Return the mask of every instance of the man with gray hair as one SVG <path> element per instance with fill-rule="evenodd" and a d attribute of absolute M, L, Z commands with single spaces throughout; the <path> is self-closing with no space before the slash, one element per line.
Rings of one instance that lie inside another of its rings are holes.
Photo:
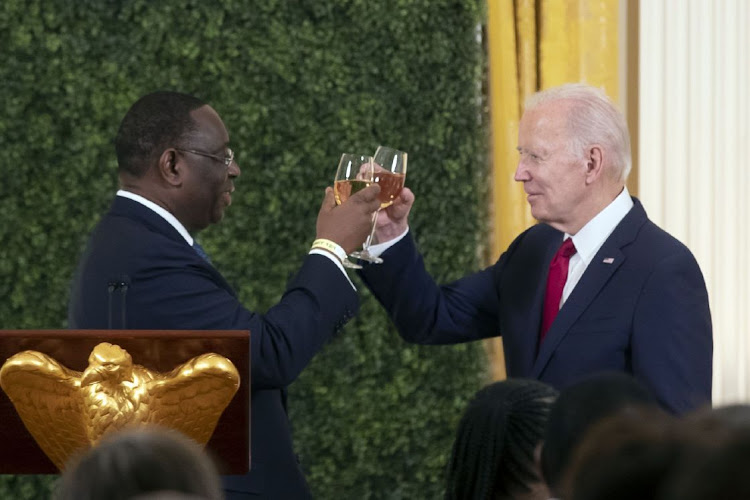
<path fill-rule="evenodd" d="M 370 250 L 384 254 L 384 264 L 364 268 L 362 278 L 389 313 L 404 340 L 421 344 L 452 344 L 502 335 L 508 376 L 537 379 L 561 389 L 592 373 L 615 370 L 632 374 L 654 393 L 664 407 L 678 414 L 711 402 L 713 335 L 707 292 L 697 261 L 685 246 L 649 220 L 640 202 L 629 194 L 625 183 L 631 164 L 629 135 L 624 117 L 601 90 L 582 84 L 567 84 L 534 94 L 528 101 L 519 128 L 519 161 L 514 180 L 523 183 L 532 215 L 540 222 L 518 236 L 493 266 L 441 287 L 428 275 L 408 227 L 408 216 L 415 195 L 407 188 L 391 207 L 380 211 L 377 233 L 379 244 Z"/>

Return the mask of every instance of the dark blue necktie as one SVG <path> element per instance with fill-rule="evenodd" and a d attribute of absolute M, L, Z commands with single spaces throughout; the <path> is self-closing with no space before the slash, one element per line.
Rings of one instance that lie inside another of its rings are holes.
<path fill-rule="evenodd" d="M 193 248 L 200 257 L 202 257 L 205 261 L 210 263 L 211 261 L 207 254 L 204 250 L 201 245 L 197 243 L 194 239 Z"/>

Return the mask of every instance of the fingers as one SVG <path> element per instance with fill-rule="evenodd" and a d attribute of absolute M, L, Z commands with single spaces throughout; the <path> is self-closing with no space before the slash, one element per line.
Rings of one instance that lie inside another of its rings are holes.
<path fill-rule="evenodd" d="M 325 190 L 325 195 L 323 203 L 323 206 L 330 207 L 335 206 L 335 199 L 334 190 L 332 187 L 328 186 Z"/>
<path fill-rule="evenodd" d="M 407 216 L 415 200 L 415 197 L 413 193 L 410 189 L 406 187 L 402 189 L 401 193 L 391 206 L 387 209 L 390 217 L 397 220 Z"/>
<path fill-rule="evenodd" d="M 415 197 L 413 193 L 408 187 L 404 187 L 401 192 L 400 195 L 400 201 L 406 204 L 409 205 L 413 204 Z"/>
<path fill-rule="evenodd" d="M 333 187 L 328 186 L 325 190 L 324 198 L 319 212 L 329 211 L 333 209 L 336 205 Z"/>
<path fill-rule="evenodd" d="M 414 203 L 415 197 L 412 191 L 408 188 L 404 187 L 401 192 L 398 198 L 395 199 L 393 206 L 402 207 L 409 210 Z"/>
<path fill-rule="evenodd" d="M 365 202 L 370 202 L 376 199 L 380 191 L 380 186 L 374 183 L 358 192 L 351 197 L 353 199 L 358 199 Z"/>
<path fill-rule="evenodd" d="M 378 197 L 381 187 L 377 184 L 371 184 L 371 185 L 351 196 L 349 201 L 363 205 L 369 212 L 374 212 L 381 205 Z"/>
<path fill-rule="evenodd" d="M 380 187 L 376 185 L 371 185 L 354 194 L 340 206 L 336 206 L 330 187 L 326 191 L 326 197 L 319 213 L 316 225 L 316 232 L 317 238 L 327 239 L 335 242 L 349 252 L 360 246 L 371 232 L 372 216 L 381 204 L 378 198 Z"/>

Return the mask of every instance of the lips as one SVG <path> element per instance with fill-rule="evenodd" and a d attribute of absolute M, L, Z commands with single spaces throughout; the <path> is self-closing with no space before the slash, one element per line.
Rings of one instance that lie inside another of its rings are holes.
<path fill-rule="evenodd" d="M 224 201 L 227 206 L 231 205 L 232 200 L 232 196 L 231 195 L 235 190 L 235 189 L 234 185 L 231 185 L 228 190 L 227 190 L 222 193 L 222 197 Z"/>

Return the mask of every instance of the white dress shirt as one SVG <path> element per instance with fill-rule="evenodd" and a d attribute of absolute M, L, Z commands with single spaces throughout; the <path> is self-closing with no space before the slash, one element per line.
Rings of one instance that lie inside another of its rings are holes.
<path fill-rule="evenodd" d="M 167 210 L 155 203 L 137 194 L 121 189 L 116 192 L 117 196 L 125 197 L 141 204 L 150 209 L 159 215 L 175 228 L 191 247 L 194 242 L 193 238 L 182 224 Z"/>
<path fill-rule="evenodd" d="M 563 290 L 560 306 L 565 302 L 600 248 L 633 206 L 633 203 L 626 186 L 617 197 L 574 235 L 565 234 L 564 240 L 571 237 L 577 252 L 571 257 L 569 263 L 567 280 Z"/>

